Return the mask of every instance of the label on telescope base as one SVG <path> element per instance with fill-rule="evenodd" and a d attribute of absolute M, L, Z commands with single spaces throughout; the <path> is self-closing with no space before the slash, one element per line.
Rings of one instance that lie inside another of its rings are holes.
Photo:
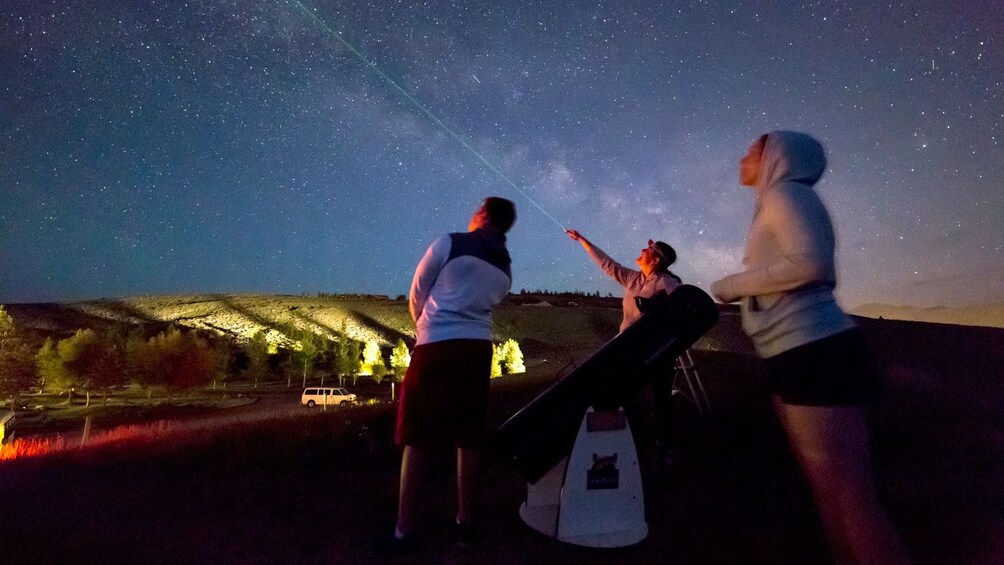
<path fill-rule="evenodd" d="M 619 471 L 616 466 L 617 460 L 617 454 L 604 456 L 594 453 L 592 468 L 587 471 L 587 477 L 586 490 L 602 490 L 617 489 L 619 486 Z"/>

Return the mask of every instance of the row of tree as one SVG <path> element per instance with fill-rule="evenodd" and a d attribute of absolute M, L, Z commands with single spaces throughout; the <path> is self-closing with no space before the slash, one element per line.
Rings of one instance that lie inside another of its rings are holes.
<path fill-rule="evenodd" d="M 57 342 L 51 338 L 46 339 L 35 358 L 40 388 L 68 392 L 70 401 L 77 388 L 87 394 L 89 403 L 91 391 L 98 391 L 107 395 L 113 388 L 130 384 L 138 384 L 150 390 L 157 385 L 172 391 L 183 390 L 208 383 L 224 370 L 228 352 L 218 348 L 195 332 L 184 332 L 173 326 L 165 331 L 146 339 L 136 334 L 125 336 L 112 332 L 97 332 L 91 329 L 80 329 L 72 336 Z"/>
<path fill-rule="evenodd" d="M 530 291 L 526 289 L 521 289 L 518 294 L 521 296 L 531 295 L 552 296 L 583 297 L 595 297 L 597 298 L 601 296 L 600 291 L 586 292 L 578 290 L 568 291 L 554 291 L 538 289 Z M 612 293 L 608 292 L 606 296 L 609 297 L 615 297 Z"/>
<path fill-rule="evenodd" d="M 151 336 L 139 327 L 116 327 L 106 331 L 82 328 L 66 339 L 46 338 L 40 345 L 18 332 L 11 317 L 0 307 L 0 395 L 6 397 L 34 390 L 49 390 L 72 395 L 78 391 L 86 394 L 89 404 L 91 392 L 106 395 L 115 388 L 133 384 L 152 390 L 157 386 L 171 393 L 200 386 L 217 385 L 240 379 L 257 386 L 260 382 L 284 376 L 288 387 L 296 380 L 305 387 L 309 378 L 319 374 L 323 386 L 325 375 L 335 375 L 343 386 L 348 377 L 354 386 L 360 377 L 369 377 L 379 383 L 386 379 L 401 380 L 410 362 L 410 353 L 404 341 L 400 339 L 387 358 L 376 341 L 361 341 L 349 338 L 344 330 L 331 338 L 317 334 L 309 329 L 290 326 L 256 333 L 242 345 L 228 338 L 193 330 L 183 330 L 173 326 Z M 491 376 L 526 371 L 518 343 L 510 339 L 495 346 Z"/>

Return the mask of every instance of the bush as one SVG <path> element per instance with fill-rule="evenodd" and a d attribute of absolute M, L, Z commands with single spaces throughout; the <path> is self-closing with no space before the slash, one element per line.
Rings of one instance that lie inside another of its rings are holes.
<path fill-rule="evenodd" d="M 502 376 L 504 368 L 505 374 L 513 374 L 524 373 L 526 369 L 523 363 L 523 357 L 517 341 L 509 339 L 504 342 L 494 346 L 491 364 L 491 376 L 494 377 Z"/>
<path fill-rule="evenodd" d="M 507 373 L 512 374 L 524 373 L 526 370 L 523 360 L 523 355 L 520 349 L 518 342 L 513 339 L 509 339 L 498 346 L 500 347 L 499 357 L 504 366 Z"/>

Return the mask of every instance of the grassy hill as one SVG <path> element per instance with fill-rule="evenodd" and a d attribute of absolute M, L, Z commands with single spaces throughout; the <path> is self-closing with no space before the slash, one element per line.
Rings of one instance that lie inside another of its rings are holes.
<path fill-rule="evenodd" d="M 312 297 L 268 295 L 176 295 L 128 298 L 75 303 L 13 304 L 5 306 L 20 328 L 56 335 L 67 335 L 79 327 L 103 328 L 118 324 L 135 324 L 157 326 L 171 324 L 211 331 L 244 342 L 258 330 L 271 331 L 273 339 L 280 341 L 279 330 L 288 325 L 311 329 L 318 334 L 331 336 L 341 331 L 357 340 L 376 340 L 383 346 L 393 346 L 399 338 L 413 343 L 414 329 L 406 301 L 381 297 L 335 296 Z M 525 316 L 520 313 L 539 310 L 542 300 L 524 297 L 506 301 L 495 314 L 495 336 L 499 341 L 510 338 L 574 346 L 591 345 L 615 334 L 620 320 L 619 301 L 590 305 L 547 307 L 547 316 Z M 557 326 L 563 329 L 557 335 L 553 331 Z"/>
<path fill-rule="evenodd" d="M 414 326 L 405 300 L 367 296 L 216 295 L 173 295 L 140 297 L 70 303 L 13 304 L 4 306 L 20 328 L 40 334 L 66 337 L 79 328 L 106 328 L 123 323 L 165 328 L 169 324 L 211 331 L 243 342 L 258 330 L 265 330 L 272 341 L 283 343 L 282 328 L 289 325 L 311 329 L 317 334 L 329 336 L 341 331 L 357 340 L 376 340 L 382 347 L 392 347 L 400 338 L 410 345 L 414 342 Z M 528 357 L 555 350 L 576 350 L 593 348 L 616 335 L 621 318 L 621 299 L 605 297 L 586 297 L 572 294 L 554 295 L 511 295 L 495 312 L 494 340 L 516 339 Z M 703 350 L 753 352 L 738 326 L 738 310 L 732 305 L 722 305 L 719 310 L 732 321 L 714 327 L 694 348 Z"/>
<path fill-rule="evenodd" d="M 934 307 L 926 308 L 907 306 L 879 304 L 866 304 L 854 309 L 853 313 L 863 317 L 888 319 L 895 320 L 920 321 L 933 323 L 1004 328 L 1004 302 L 984 305 L 965 307 Z"/>

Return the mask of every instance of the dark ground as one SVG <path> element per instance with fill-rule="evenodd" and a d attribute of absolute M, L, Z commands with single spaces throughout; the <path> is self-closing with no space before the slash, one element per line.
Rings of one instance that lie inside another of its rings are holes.
<path fill-rule="evenodd" d="M 310 417 L 241 426 L 202 437 L 82 451 L 0 464 L 0 563 L 363 563 L 383 561 L 373 553 L 374 541 L 388 532 L 395 518 L 398 453 L 391 445 L 392 406 L 382 405 L 335 410 Z M 811 498 L 760 387 L 763 377 L 759 363 L 744 353 L 698 353 L 697 364 L 715 407 L 714 437 L 708 438 L 696 416 L 684 406 L 680 413 L 683 444 L 670 471 L 660 471 L 643 456 L 648 538 L 633 547 L 603 550 L 569 546 L 544 537 L 521 523 L 517 512 L 527 485 L 505 461 L 489 461 L 483 474 L 485 539 L 478 548 L 456 549 L 448 535 L 453 512 L 451 461 L 442 462 L 437 489 L 430 489 L 423 551 L 402 563 L 828 563 L 828 553 Z M 880 497 L 919 564 L 1004 563 L 1004 421 L 1004 388 L 1001 357 L 1004 331 L 909 323 L 865 322 L 865 331 L 880 352 L 887 377 L 884 400 L 870 412 Z M 493 418 L 499 422 L 525 404 L 553 379 L 553 369 L 495 381 Z"/>

